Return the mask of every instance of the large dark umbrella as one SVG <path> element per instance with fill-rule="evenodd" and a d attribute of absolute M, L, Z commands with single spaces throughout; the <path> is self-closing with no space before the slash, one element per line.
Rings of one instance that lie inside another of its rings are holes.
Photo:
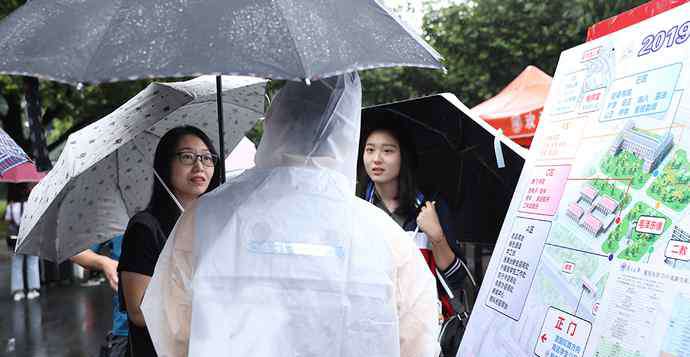
<path fill-rule="evenodd" d="M 441 68 L 440 55 L 375 0 L 196 0 L 32 0 L 8 16 L 0 25 L 0 73 L 28 75 L 72 84 L 109 82 L 144 78 L 193 76 L 203 74 L 232 74 L 281 79 L 310 81 L 351 71 L 377 67 L 406 66 Z M 218 99 L 219 137 L 223 137 L 222 102 Z M 224 144 L 221 140 L 220 152 L 224 152 Z M 222 159 L 219 168 L 224 171 Z M 221 87 L 219 75 L 217 87 Z"/>
<path fill-rule="evenodd" d="M 417 179 L 422 191 L 433 195 L 437 194 L 446 199 L 449 203 L 457 241 L 495 244 L 523 166 L 526 150 L 500 134 L 498 140 L 505 167 L 499 168 L 496 152 L 496 130 L 475 115 L 451 93 L 437 95 L 365 108 L 362 113 L 363 131 L 367 131 L 377 120 L 395 118 L 413 134 L 419 161 Z"/>
<path fill-rule="evenodd" d="M 27 75 L 69 83 L 98 83 L 149 77 L 174 77 L 216 73 L 246 75 L 275 79 L 312 80 L 361 69 L 395 66 L 409 66 L 441 68 L 440 55 L 374 0 L 146 0 L 32 0 L 8 16 L 0 25 L 0 72 Z"/>

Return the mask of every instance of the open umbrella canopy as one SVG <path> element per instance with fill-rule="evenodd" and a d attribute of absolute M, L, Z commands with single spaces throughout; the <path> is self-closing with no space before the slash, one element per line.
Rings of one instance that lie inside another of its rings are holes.
<path fill-rule="evenodd" d="M 169 0 L 140 1 L 136 0 L 32 0 L 8 16 L 0 25 L 0 72 L 35 76 L 68 83 L 96 83 L 148 77 L 174 77 L 217 73 L 247 75 L 274 79 L 311 80 L 361 69 L 395 66 L 409 66 L 441 68 L 440 55 L 375 0 L 207 0 L 203 1 Z"/>
<path fill-rule="evenodd" d="M 39 182 L 48 172 L 38 172 L 36 166 L 31 162 L 26 162 L 20 164 L 0 175 L 0 182 L 20 183 L 23 182 Z"/>
<path fill-rule="evenodd" d="M 217 147 L 219 141 L 216 116 L 216 85 L 214 77 L 206 76 L 189 81 L 172 83 L 153 83 L 115 111 L 102 119 L 70 135 L 66 146 L 52 170 L 31 192 L 20 230 L 17 252 L 38 255 L 48 260 L 61 261 L 79 252 L 92 244 L 110 239 L 115 235 L 123 232 L 129 217 L 145 207 L 150 197 L 153 181 L 153 156 L 160 137 L 173 127 L 192 124 L 207 133 Z M 246 77 L 227 77 L 223 79 L 222 97 L 225 108 L 224 121 L 227 128 L 224 139 L 231 148 L 240 141 L 245 133 L 263 116 L 265 81 Z"/>
<path fill-rule="evenodd" d="M 4 130 L 0 129 L 0 176 L 5 175 L 11 170 L 24 163 L 28 162 L 29 158 L 25 152 Z"/>
<path fill-rule="evenodd" d="M 416 176 L 420 189 L 428 195 L 438 195 L 448 201 L 456 230 L 457 239 L 461 241 L 491 243 L 495 242 L 523 166 L 527 151 L 504 136 L 496 137 L 497 131 L 473 113 L 451 93 L 437 95 L 364 108 L 362 114 L 364 133 L 378 120 L 384 118 L 394 118 L 413 135 L 419 162 Z M 496 139 L 502 152 L 505 167 L 499 169 L 495 151 Z"/>

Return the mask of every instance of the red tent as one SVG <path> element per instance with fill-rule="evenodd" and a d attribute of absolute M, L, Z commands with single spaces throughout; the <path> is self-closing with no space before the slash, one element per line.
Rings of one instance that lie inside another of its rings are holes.
<path fill-rule="evenodd" d="M 537 127 L 549 90 L 552 78 L 535 66 L 529 66 L 497 95 L 472 108 L 472 110 L 496 129 L 502 129 L 504 135 L 513 140 L 521 146 L 529 147 Z"/>
<path fill-rule="evenodd" d="M 598 38 L 635 24 L 688 2 L 688 0 L 653 0 L 637 7 L 597 23 L 588 28 L 587 37 L 587 41 L 591 41 Z"/>

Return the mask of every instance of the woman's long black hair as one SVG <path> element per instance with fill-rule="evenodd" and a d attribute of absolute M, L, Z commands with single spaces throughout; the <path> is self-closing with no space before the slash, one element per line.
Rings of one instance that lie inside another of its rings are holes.
<path fill-rule="evenodd" d="M 201 130 L 192 126 L 179 126 L 168 131 L 161 139 L 156 149 L 154 160 L 154 168 L 158 174 L 172 192 L 171 168 L 172 163 L 175 158 L 177 148 L 182 138 L 187 135 L 192 135 L 197 137 L 203 141 L 213 155 L 218 155 L 218 154 L 212 143 L 211 139 Z M 153 177 L 153 191 L 147 209 L 153 216 L 157 218 L 166 235 L 170 234 L 174 225 L 181 213 L 178 207 L 158 179 Z M 219 186 L 221 173 L 217 165 L 208 186 L 206 193 Z"/>
<path fill-rule="evenodd" d="M 363 133 L 360 140 L 360 154 L 358 158 L 358 178 L 357 193 L 359 197 L 365 198 L 367 185 L 371 182 L 366 172 L 363 161 L 363 154 L 367 139 L 374 131 L 385 131 L 394 137 L 399 143 L 401 159 L 400 170 L 398 180 L 398 197 L 399 205 L 395 213 L 405 216 L 417 213 L 416 200 L 418 190 L 416 179 L 416 171 L 418 166 L 416 146 L 409 132 L 402 124 L 401 119 L 383 113 L 381 117 L 363 124 Z"/>

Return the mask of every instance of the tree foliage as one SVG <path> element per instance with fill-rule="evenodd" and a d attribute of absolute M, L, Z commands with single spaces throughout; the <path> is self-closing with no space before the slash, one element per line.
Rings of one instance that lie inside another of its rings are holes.
<path fill-rule="evenodd" d="M 659 176 L 652 184 L 647 191 L 649 196 L 662 202 L 667 206 L 679 212 L 686 208 L 690 201 L 690 165 L 687 158 L 687 152 L 684 150 L 678 150 L 674 155 L 672 161 L 664 167 Z"/>
<path fill-rule="evenodd" d="M 534 65 L 553 76 L 561 51 L 585 42 L 587 28 L 597 22 L 644 3 L 644 0 L 575 0 L 571 1 L 549 0 L 469 0 L 462 3 L 426 13 L 422 30 L 428 42 L 444 56 L 448 73 L 408 68 L 402 69 L 367 71 L 363 76 L 365 87 L 365 104 L 372 104 L 441 92 L 453 92 L 470 107 L 495 95 L 528 65 Z"/>

